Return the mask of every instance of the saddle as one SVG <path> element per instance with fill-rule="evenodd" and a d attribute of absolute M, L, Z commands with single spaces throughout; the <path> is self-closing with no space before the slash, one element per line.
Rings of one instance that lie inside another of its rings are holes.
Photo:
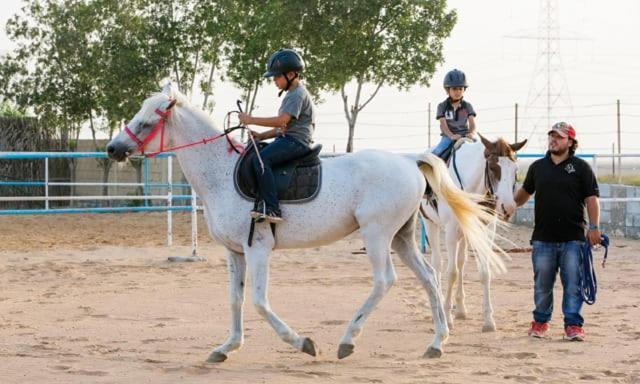
<path fill-rule="evenodd" d="M 307 154 L 288 163 L 279 165 L 273 168 L 278 198 L 280 202 L 293 203 L 301 203 L 313 200 L 319 192 L 321 185 L 321 162 L 318 156 L 323 146 L 319 144 L 312 147 Z M 251 163 L 256 156 L 256 149 L 250 142 L 236 165 L 234 172 L 234 184 L 237 192 L 244 198 L 250 201 L 259 200 L 259 191 L 256 176 Z M 269 144 L 262 142 L 256 142 L 260 150 Z"/>

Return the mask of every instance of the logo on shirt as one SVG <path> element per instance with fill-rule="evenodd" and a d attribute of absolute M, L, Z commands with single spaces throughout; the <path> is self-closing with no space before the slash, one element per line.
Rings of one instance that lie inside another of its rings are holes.
<path fill-rule="evenodd" d="M 568 163 L 564 168 L 565 170 L 568 174 L 575 173 L 576 171 L 573 165 L 574 164 Z"/>
<path fill-rule="evenodd" d="M 453 120 L 454 118 L 454 111 L 452 110 L 447 110 L 445 113 L 445 119 L 449 120 Z"/>

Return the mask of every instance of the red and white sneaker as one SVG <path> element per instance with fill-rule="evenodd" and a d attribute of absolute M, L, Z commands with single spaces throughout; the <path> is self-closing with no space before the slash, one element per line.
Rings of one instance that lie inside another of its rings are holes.
<path fill-rule="evenodd" d="M 579 326 L 575 325 L 572 325 L 565 327 L 565 334 L 564 338 L 565 340 L 574 341 L 584 341 L 585 337 L 585 335 L 584 330 Z"/>
<path fill-rule="evenodd" d="M 531 326 L 528 332 L 528 335 L 532 337 L 539 338 L 544 338 L 547 331 L 548 331 L 549 327 L 548 323 L 544 322 L 540 322 L 532 321 Z"/>

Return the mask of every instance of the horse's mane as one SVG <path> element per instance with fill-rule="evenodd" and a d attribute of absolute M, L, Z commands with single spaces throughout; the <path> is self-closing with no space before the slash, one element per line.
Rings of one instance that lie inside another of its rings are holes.
<path fill-rule="evenodd" d="M 170 85 L 165 85 L 165 89 L 161 92 L 154 93 L 144 101 L 140 111 L 142 121 L 148 121 L 154 117 L 156 109 L 163 110 L 168 100 L 176 100 L 176 104 L 172 107 L 172 113 L 169 119 L 173 120 L 174 123 L 179 123 L 183 114 L 187 111 L 192 114 L 196 114 L 209 125 L 217 131 L 217 127 L 212 118 L 206 113 L 199 108 L 192 105 L 185 95 Z"/>

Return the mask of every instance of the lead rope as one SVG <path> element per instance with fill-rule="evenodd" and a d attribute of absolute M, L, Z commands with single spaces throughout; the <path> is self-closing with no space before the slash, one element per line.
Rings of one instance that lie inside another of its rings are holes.
<path fill-rule="evenodd" d="M 589 305 L 594 304 L 596 300 L 597 286 L 597 281 L 595 269 L 593 265 L 593 258 L 591 246 L 587 240 L 582 247 L 581 258 L 582 258 L 581 281 L 581 294 L 584 302 Z M 609 238 L 606 234 L 602 234 L 600 244 L 606 249 L 602 263 L 604 269 L 608 254 L 608 248 L 610 243 Z"/>

